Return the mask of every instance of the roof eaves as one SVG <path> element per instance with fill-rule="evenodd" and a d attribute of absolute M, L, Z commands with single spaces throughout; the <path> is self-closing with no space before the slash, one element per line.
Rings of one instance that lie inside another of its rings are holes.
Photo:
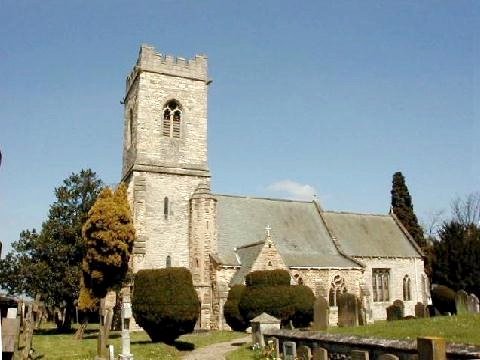
<path fill-rule="evenodd" d="M 396 216 L 392 210 L 389 215 L 390 215 L 396 224 L 409 241 L 414 248 L 419 254 L 420 256 L 425 257 L 425 255 L 421 249 L 413 238 L 408 232 L 404 226 L 401 222 Z"/>

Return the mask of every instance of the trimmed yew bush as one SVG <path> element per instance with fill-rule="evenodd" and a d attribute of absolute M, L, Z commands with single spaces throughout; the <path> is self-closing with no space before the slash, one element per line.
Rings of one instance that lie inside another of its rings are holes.
<path fill-rule="evenodd" d="M 295 311 L 291 319 L 294 326 L 297 327 L 308 327 L 313 320 L 313 308 L 315 301 L 315 296 L 312 290 L 307 286 L 301 285 L 291 286 L 292 297 L 292 301 L 295 307 Z"/>
<path fill-rule="evenodd" d="M 246 282 L 247 287 L 274 286 L 290 286 L 290 275 L 288 271 L 284 270 L 266 270 L 264 271 L 255 271 L 247 274 L 245 284 Z"/>
<path fill-rule="evenodd" d="M 191 273 L 187 268 L 173 268 L 140 270 L 135 276 L 132 299 L 132 309 L 135 320 L 147 333 L 153 342 L 161 341 L 170 344 L 181 335 L 192 332 L 200 312 L 200 303 L 193 285 Z"/>
<path fill-rule="evenodd" d="M 234 285 L 230 290 L 228 294 L 227 300 L 224 306 L 224 316 L 227 323 L 234 331 L 243 331 L 250 325 L 245 319 L 240 312 L 239 307 L 239 303 L 244 292 L 246 288 L 244 285 Z"/>

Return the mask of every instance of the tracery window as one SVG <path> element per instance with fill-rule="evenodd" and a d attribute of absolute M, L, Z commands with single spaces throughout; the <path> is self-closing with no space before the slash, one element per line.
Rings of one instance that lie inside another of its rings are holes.
<path fill-rule="evenodd" d="M 346 289 L 344 278 L 343 278 L 339 275 L 335 275 L 331 283 L 331 285 L 329 293 L 329 306 L 337 306 L 337 300 L 340 295 L 347 292 L 347 287 Z"/>
<path fill-rule="evenodd" d="M 410 279 L 408 275 L 405 275 L 404 279 L 403 277 L 403 300 L 405 301 L 409 301 L 412 299 L 411 296 L 411 283 Z"/>
<path fill-rule="evenodd" d="M 390 269 L 380 269 L 376 268 L 372 270 L 372 283 L 373 297 L 373 301 L 378 302 L 385 301 L 389 301 L 389 275 Z"/>
<path fill-rule="evenodd" d="M 166 103 L 163 112 L 163 117 L 162 130 L 163 136 L 174 138 L 180 138 L 180 133 L 182 112 L 180 104 L 175 100 L 171 100 Z"/>

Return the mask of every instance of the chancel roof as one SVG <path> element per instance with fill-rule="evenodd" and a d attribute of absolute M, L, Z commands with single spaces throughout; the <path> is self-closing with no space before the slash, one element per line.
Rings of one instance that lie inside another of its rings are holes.
<path fill-rule="evenodd" d="M 268 224 L 271 228 L 270 233 L 278 251 L 288 267 L 359 267 L 359 264 L 340 254 L 336 248 L 326 228 L 315 203 L 309 202 L 232 196 L 220 195 L 215 195 L 217 202 L 217 227 L 218 257 L 223 265 L 240 265 L 234 249 L 250 244 L 261 241 L 265 239 L 265 229 Z M 251 250 L 252 254 L 247 253 L 241 255 L 250 261 L 254 261 L 253 256 L 258 255 L 259 248 L 255 246 Z M 243 249 L 248 253 L 248 249 Z"/>
<path fill-rule="evenodd" d="M 388 215 L 356 214 L 352 213 L 332 212 L 325 211 L 322 215 L 332 235 L 336 237 L 342 250 L 349 256 L 376 257 L 420 257 L 419 253 L 392 216 Z"/>

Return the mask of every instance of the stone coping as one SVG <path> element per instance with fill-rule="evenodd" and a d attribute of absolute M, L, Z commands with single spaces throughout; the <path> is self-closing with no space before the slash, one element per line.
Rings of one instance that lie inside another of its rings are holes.
<path fill-rule="evenodd" d="M 375 350 L 383 349 L 386 352 L 399 352 L 417 354 L 417 340 L 404 340 L 388 339 L 370 338 L 351 335 L 329 334 L 316 331 L 307 331 L 279 329 L 267 329 L 263 333 L 267 336 L 282 338 L 300 341 L 317 342 L 321 342 L 333 344 L 347 344 L 352 347 L 365 348 Z M 447 343 L 446 348 L 447 358 L 470 359 L 480 359 L 480 346 L 452 343 Z"/>

